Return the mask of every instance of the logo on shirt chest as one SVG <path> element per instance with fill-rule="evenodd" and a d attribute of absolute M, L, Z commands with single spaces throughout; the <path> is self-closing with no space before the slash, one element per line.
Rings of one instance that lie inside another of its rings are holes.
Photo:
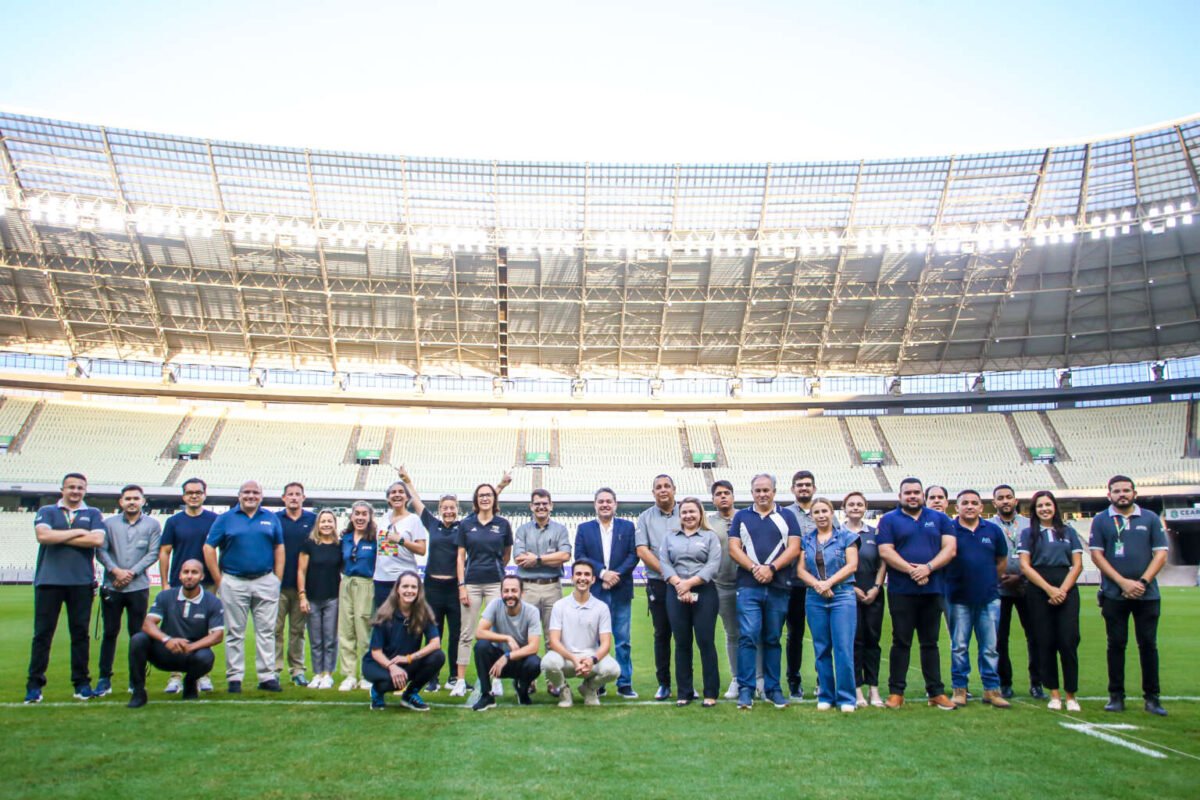
<path fill-rule="evenodd" d="M 923 527 L 928 528 L 932 528 L 936 527 L 935 523 L 931 521 L 924 523 Z"/>
<path fill-rule="evenodd" d="M 268 520 L 262 520 L 258 523 L 262 526 L 269 527 L 271 527 L 271 522 Z"/>

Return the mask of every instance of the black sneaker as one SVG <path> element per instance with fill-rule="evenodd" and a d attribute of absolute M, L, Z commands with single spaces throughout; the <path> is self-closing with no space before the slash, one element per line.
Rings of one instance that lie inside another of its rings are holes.
<path fill-rule="evenodd" d="M 472 711 L 485 711 L 492 707 L 496 706 L 496 701 L 493 695 L 489 694 L 481 695 L 479 699 L 472 707 Z"/>
<path fill-rule="evenodd" d="M 259 682 L 257 686 L 258 690 L 270 692 L 283 692 L 282 687 L 277 679 L 272 679 Z"/>
<path fill-rule="evenodd" d="M 638 695 L 634 689 L 630 686 L 619 686 L 617 689 L 617 694 L 621 697 L 627 699 L 637 699 Z"/>
<path fill-rule="evenodd" d="M 664 701 L 670 699 L 671 695 L 671 690 L 669 686 L 665 685 L 660 685 L 657 690 L 654 696 L 654 700 L 659 701 Z"/>
<path fill-rule="evenodd" d="M 1145 699 L 1144 708 L 1146 712 L 1159 716 L 1167 716 L 1167 712 L 1165 708 L 1162 707 L 1157 696 L 1147 696 Z"/>
<path fill-rule="evenodd" d="M 1107 712 L 1125 712 L 1125 705 L 1123 696 L 1119 695 L 1111 695 L 1109 702 L 1105 705 L 1104 710 Z"/>
<path fill-rule="evenodd" d="M 135 709 L 140 708 L 146 705 L 148 701 L 147 693 L 143 690 L 135 690 L 131 698 L 127 704 L 127 708 Z"/>
<path fill-rule="evenodd" d="M 607 692 L 607 687 L 601 686 L 597 691 L 597 696 L 601 697 L 606 696 Z"/>
<path fill-rule="evenodd" d="M 798 701 L 803 701 L 803 690 L 802 685 L 799 680 L 788 680 L 789 694 L 789 698 Z"/>
<path fill-rule="evenodd" d="M 196 682 L 184 680 L 183 689 L 181 696 L 181 700 L 197 700 L 199 696 L 199 691 Z"/>
<path fill-rule="evenodd" d="M 517 690 L 517 701 L 519 705 L 527 706 L 534 704 L 528 691 Z"/>
<path fill-rule="evenodd" d="M 1040 700 L 1046 700 L 1047 696 L 1044 691 L 1042 686 L 1039 684 L 1033 684 L 1030 688 L 1029 693 L 1032 698 Z"/>
<path fill-rule="evenodd" d="M 242 694 L 242 681 L 238 680 L 231 680 L 227 682 L 227 692 L 230 694 Z"/>
<path fill-rule="evenodd" d="M 1013 699 L 1014 693 L 1012 686 L 1002 686 L 1000 691 L 1002 699 Z"/>

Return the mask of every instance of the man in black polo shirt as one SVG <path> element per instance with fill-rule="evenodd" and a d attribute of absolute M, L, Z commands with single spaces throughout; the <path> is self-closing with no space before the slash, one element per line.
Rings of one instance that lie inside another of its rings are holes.
<path fill-rule="evenodd" d="M 304 486 L 299 481 L 286 484 L 283 493 L 284 510 L 277 512 L 282 528 L 284 544 L 284 564 L 275 634 L 276 649 L 275 666 L 276 673 L 283 674 L 285 653 L 284 636 L 285 624 L 288 629 L 286 652 L 288 671 L 294 684 L 302 687 L 308 685 L 305 670 L 304 638 L 307 615 L 301 611 L 297 582 L 298 563 L 302 545 L 309 537 L 316 520 L 316 514 L 303 508 L 306 497 Z"/>
<path fill-rule="evenodd" d="M 26 704 L 41 703 L 52 642 L 62 606 L 66 605 L 71 644 L 71 677 L 75 699 L 88 700 L 93 694 L 90 684 L 88 623 L 91 613 L 95 584 L 94 557 L 95 549 L 105 544 L 106 530 L 101 512 L 84 504 L 87 485 L 86 477 L 78 473 L 69 473 L 64 477 L 59 502 L 39 508 L 34 521 L 35 533 L 39 546 L 34 578 L 34 630 L 25 699 Z"/>
<path fill-rule="evenodd" d="M 135 709 L 144 706 L 148 700 L 145 688 L 147 662 L 162 670 L 183 672 L 184 676 L 182 699 L 186 700 L 198 698 L 198 680 L 210 672 L 214 663 L 213 647 L 222 641 L 224 632 L 223 608 L 219 599 L 201 587 L 204 568 L 201 562 L 193 559 L 182 564 L 179 575 L 181 587 L 162 590 L 158 595 L 143 624 L 143 630 L 132 637 L 129 647 L 130 682 L 133 695 L 127 706 Z"/>
<path fill-rule="evenodd" d="M 1124 679 L 1129 617 L 1133 617 L 1141 667 L 1145 711 L 1164 717 L 1167 713 L 1160 703 L 1157 632 L 1161 601 L 1156 577 L 1168 559 L 1168 544 L 1160 518 L 1152 512 L 1141 508 L 1134 502 L 1137 495 L 1133 480 L 1118 474 L 1108 481 L 1109 509 L 1095 518 L 1092 524 L 1090 546 L 1093 561 L 1101 571 L 1101 608 L 1106 627 L 1109 702 L 1105 707 L 1105 711 L 1124 711 Z"/>

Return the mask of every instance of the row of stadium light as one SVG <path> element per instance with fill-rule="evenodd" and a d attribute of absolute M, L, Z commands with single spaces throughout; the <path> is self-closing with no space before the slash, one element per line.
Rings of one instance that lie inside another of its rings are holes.
<path fill-rule="evenodd" d="M 601 256 L 667 255 L 671 254 L 745 256 L 757 250 L 763 256 L 835 255 L 847 247 L 874 254 L 934 251 L 944 253 L 1003 251 L 1026 245 L 1039 246 L 1072 243 L 1078 235 L 1096 240 L 1129 234 L 1136 228 L 1153 235 L 1193 221 L 1193 203 L 1187 199 L 1145 207 L 1140 214 L 1130 209 L 1093 214 L 1082 229 L 1072 219 L 1041 219 L 1027 229 L 1017 224 L 946 225 L 938 228 L 900 227 L 767 233 L 757 237 L 740 232 L 729 234 L 708 231 L 683 233 L 616 231 L 591 232 L 514 229 L 491 231 L 485 229 L 422 227 L 407 229 L 398 225 L 329 221 L 316 228 L 306 219 L 256 215 L 220 215 L 210 211 L 143 205 L 129 213 L 114 203 L 47 194 L 25 198 L 24 203 L 14 204 L 0 191 L 0 215 L 13 208 L 25 211 L 33 222 L 85 231 L 127 234 L 131 227 L 142 235 L 167 238 L 206 237 L 228 233 L 237 241 L 250 245 L 315 248 L 319 242 L 328 248 L 407 248 L 439 257 L 451 252 L 484 253 L 495 247 L 506 247 L 514 254 L 571 254 L 582 248 Z"/>

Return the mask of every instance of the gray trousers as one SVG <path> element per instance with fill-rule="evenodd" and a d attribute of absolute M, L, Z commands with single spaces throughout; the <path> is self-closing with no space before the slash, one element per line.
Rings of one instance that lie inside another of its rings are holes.
<path fill-rule="evenodd" d="M 310 610 L 307 618 L 313 673 L 333 673 L 336 668 L 338 649 L 337 625 L 338 621 L 338 597 L 333 597 L 318 603 L 310 603 Z"/>
<path fill-rule="evenodd" d="M 225 632 L 226 677 L 228 681 L 243 681 L 245 669 L 245 638 L 248 621 L 252 615 L 255 628 L 255 663 L 258 683 L 277 678 L 274 668 L 276 640 L 275 636 L 280 588 L 280 581 L 272 572 L 251 581 L 229 574 L 224 575 L 218 593 L 223 604 L 226 625 Z"/>

